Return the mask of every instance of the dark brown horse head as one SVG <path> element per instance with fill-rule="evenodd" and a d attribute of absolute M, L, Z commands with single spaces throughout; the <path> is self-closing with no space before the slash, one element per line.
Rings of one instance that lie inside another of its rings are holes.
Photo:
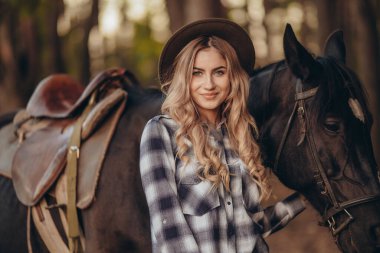
<path fill-rule="evenodd" d="M 284 48 L 286 60 L 258 70 L 251 80 L 250 110 L 255 117 L 260 128 L 263 151 L 267 165 L 272 167 L 279 178 L 285 185 L 303 193 L 321 215 L 324 225 L 329 226 L 338 245 L 343 252 L 380 252 L 380 194 L 379 173 L 373 152 L 370 134 L 372 119 L 366 103 L 364 92 L 356 75 L 345 64 L 345 47 L 341 30 L 333 33 L 326 42 L 324 56 L 315 58 L 298 42 L 289 24 L 284 35 Z"/>

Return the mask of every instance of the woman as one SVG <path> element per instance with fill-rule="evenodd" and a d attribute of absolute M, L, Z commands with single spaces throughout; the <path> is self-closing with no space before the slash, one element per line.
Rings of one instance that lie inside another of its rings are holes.
<path fill-rule="evenodd" d="M 268 252 L 268 248 L 263 238 L 281 228 L 305 208 L 298 192 L 271 207 L 263 209 L 259 202 L 270 194 L 266 171 L 261 162 L 259 148 L 253 136 L 258 134 L 254 120 L 247 111 L 248 77 L 254 65 L 254 48 L 248 35 L 241 27 L 230 21 L 222 19 L 206 19 L 189 24 L 175 33 L 166 44 L 161 55 L 159 67 L 159 76 L 163 91 L 167 95 L 162 107 L 163 115 L 156 116 L 147 123 L 142 136 L 141 145 L 140 165 L 142 181 L 150 212 L 153 248 L 153 252 Z"/>

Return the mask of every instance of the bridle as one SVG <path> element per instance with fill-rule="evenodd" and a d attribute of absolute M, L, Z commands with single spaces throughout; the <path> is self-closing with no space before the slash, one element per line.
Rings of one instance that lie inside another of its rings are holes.
<path fill-rule="evenodd" d="M 302 81 L 298 78 L 296 85 L 295 104 L 286 126 L 276 153 L 273 171 L 276 173 L 278 172 L 278 166 L 285 143 L 295 117 L 296 111 L 300 125 L 300 138 L 297 144 L 298 146 L 306 139 L 314 164 L 314 177 L 318 186 L 321 190 L 321 194 L 327 197 L 331 205 L 330 207 L 326 208 L 322 217 L 322 224 L 329 227 L 339 246 L 338 239 L 339 233 L 347 227 L 354 219 L 353 215 L 348 210 L 349 208 L 360 205 L 380 199 L 380 194 L 370 195 L 345 201 L 338 201 L 336 196 L 333 190 L 327 175 L 319 158 L 316 146 L 312 132 L 310 130 L 310 124 L 308 114 L 305 105 L 306 100 L 313 97 L 318 92 L 318 87 L 310 89 L 306 91 L 302 91 Z M 346 216 L 345 220 L 340 224 L 337 224 L 335 218 L 339 213 Z M 272 84 L 274 79 L 272 76 L 269 88 Z M 276 71 L 275 70 L 273 74 L 274 76 Z"/>

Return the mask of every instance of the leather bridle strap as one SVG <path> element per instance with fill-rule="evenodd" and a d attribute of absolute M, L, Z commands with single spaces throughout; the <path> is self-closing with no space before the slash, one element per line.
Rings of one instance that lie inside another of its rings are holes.
<path fill-rule="evenodd" d="M 306 91 L 302 91 L 303 86 L 301 80 L 298 79 L 296 85 L 295 104 L 286 126 L 285 130 L 276 153 L 274 168 L 274 172 L 278 173 L 278 166 L 281 155 L 283 149 L 293 121 L 293 119 L 297 110 L 301 126 L 301 133 L 306 135 L 307 142 L 315 165 L 314 171 L 317 184 L 321 186 L 321 194 L 322 194 L 328 197 L 332 205 L 333 206 L 326 210 L 323 216 L 323 223 L 329 225 L 331 231 L 334 236 L 338 235 L 348 224 L 354 220 L 354 218 L 347 210 L 348 208 L 374 201 L 380 199 L 380 194 L 366 196 L 359 198 L 342 202 L 338 202 L 330 183 L 319 158 L 316 145 L 312 134 L 310 130 L 310 123 L 305 106 L 305 100 L 315 95 L 318 89 L 318 87 Z M 345 213 L 348 217 L 337 228 L 334 216 L 339 213 Z M 298 145 L 304 140 L 303 137 Z"/>
<path fill-rule="evenodd" d="M 304 101 L 303 99 L 306 92 L 302 92 L 302 84 L 299 79 L 296 85 L 296 98 L 299 97 L 299 109 L 303 107 L 303 110 L 307 128 L 306 132 L 306 136 L 313 159 L 316 166 L 315 172 L 317 177 L 317 184 L 321 185 L 323 189 L 321 193 L 329 197 L 332 205 L 325 213 L 322 218 L 324 223 L 329 225 L 331 231 L 334 237 L 345 228 L 348 224 L 354 220 L 354 217 L 349 213 L 347 209 L 351 207 L 374 201 L 380 198 L 380 194 L 366 196 L 359 198 L 343 202 L 339 202 L 336 197 L 327 176 L 322 164 L 318 156 L 318 152 L 316 146 L 312 133 L 309 126 L 310 121 L 309 120 L 306 111 L 304 107 Z M 340 225 L 336 227 L 336 223 L 334 217 L 337 213 L 343 213 L 347 215 L 347 219 L 344 220 Z M 322 178 L 318 181 L 318 177 Z M 314 92 L 310 92 L 311 94 Z"/>
<path fill-rule="evenodd" d="M 295 97 L 295 102 L 296 100 L 294 107 L 290 116 L 287 123 L 278 148 L 276 154 L 275 161 L 273 169 L 273 171 L 277 173 L 278 171 L 278 164 L 288 135 L 295 115 L 297 110 L 299 110 L 300 106 L 299 103 L 304 100 L 311 97 L 315 95 L 318 89 L 318 87 L 317 87 L 304 92 L 298 92 L 297 90 Z M 296 89 L 300 89 L 298 88 L 301 87 L 302 83 L 300 79 L 297 79 Z M 301 107 L 304 108 L 304 106 Z"/>
<path fill-rule="evenodd" d="M 305 118 L 306 128 L 306 136 L 310 151 L 316 166 L 317 167 L 313 170 L 317 173 L 315 174 L 320 176 L 322 180 L 320 183 L 322 184 L 323 189 L 322 193 L 328 196 L 334 207 L 338 207 L 338 203 L 332 189 L 327 176 L 324 170 L 320 160 L 318 157 L 318 153 L 314 139 L 309 127 L 310 122 L 307 115 L 305 107 L 305 103 L 304 99 L 300 99 L 299 102 L 299 108 L 302 108 L 303 116 Z M 296 86 L 296 94 L 302 94 L 302 82 L 298 79 Z"/>
<path fill-rule="evenodd" d="M 295 104 L 290 117 L 289 118 L 285 128 L 284 133 L 282 136 L 279 147 L 278 148 L 276 154 L 275 161 L 273 169 L 273 170 L 276 174 L 278 171 L 278 165 L 282 152 L 283 149 L 289 132 L 294 116 L 298 106 L 297 102 L 296 104 Z"/>
<path fill-rule="evenodd" d="M 341 212 L 345 210 L 344 209 L 352 207 L 358 205 L 363 204 L 374 201 L 378 200 L 380 197 L 379 195 L 371 195 L 367 196 L 359 198 L 352 200 L 339 203 L 339 206 L 337 207 L 332 207 L 326 211 L 325 216 L 322 218 L 327 222 L 328 219 Z"/>
<path fill-rule="evenodd" d="M 300 80 L 298 80 L 296 86 L 296 99 L 299 93 L 298 97 L 302 99 L 299 100 L 299 109 L 302 113 L 301 117 L 305 117 L 304 118 L 306 128 L 305 130 L 307 142 L 313 158 L 315 166 L 314 170 L 317 183 L 322 189 L 321 194 L 327 196 L 332 204 L 332 206 L 329 210 L 331 209 L 340 210 L 334 214 L 342 212 L 346 213 L 348 218 L 344 220 L 337 228 L 334 216 L 330 216 L 324 219 L 324 224 L 328 224 L 329 227 L 333 236 L 336 236 L 354 220 L 354 217 L 344 208 L 340 209 L 340 205 L 337 200 L 330 183 L 319 158 L 315 142 L 312 134 L 310 130 L 310 122 L 308 118 L 307 112 L 305 108 L 305 103 L 303 94 L 302 89 L 302 84 Z M 325 218 L 325 215 L 322 217 Z"/>

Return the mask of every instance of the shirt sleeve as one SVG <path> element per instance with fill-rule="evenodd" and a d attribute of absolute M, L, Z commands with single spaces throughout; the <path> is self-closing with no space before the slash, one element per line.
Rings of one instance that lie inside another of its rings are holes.
<path fill-rule="evenodd" d="M 282 201 L 278 202 L 272 206 L 270 206 L 260 211 L 253 214 L 253 220 L 259 225 L 263 238 L 279 230 L 289 223 L 290 221 L 305 209 L 305 204 L 301 197 L 301 193 L 295 192 Z"/>
<path fill-rule="evenodd" d="M 157 242 L 160 252 L 181 252 L 185 253 L 200 252 L 194 237 L 186 221 L 178 199 L 175 177 L 175 156 L 171 142 L 171 138 L 165 126 L 160 122 L 158 118 L 154 118 L 148 122 L 143 131 L 140 147 L 140 169 L 143 187 L 149 208 L 152 232 Z"/>

